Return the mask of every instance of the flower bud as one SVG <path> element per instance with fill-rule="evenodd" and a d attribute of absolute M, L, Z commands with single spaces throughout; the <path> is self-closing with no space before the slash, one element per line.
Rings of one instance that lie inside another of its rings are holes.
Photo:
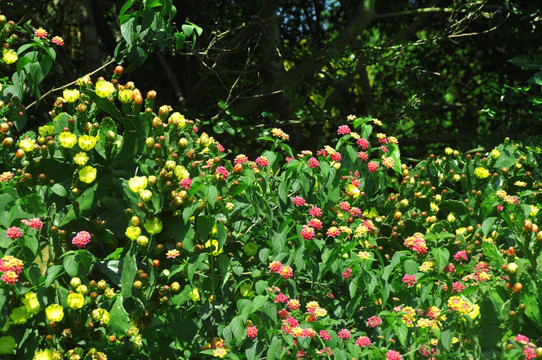
<path fill-rule="evenodd" d="M 74 289 L 75 289 L 82 284 L 81 279 L 79 277 L 75 277 L 70 280 L 70 286 Z"/>

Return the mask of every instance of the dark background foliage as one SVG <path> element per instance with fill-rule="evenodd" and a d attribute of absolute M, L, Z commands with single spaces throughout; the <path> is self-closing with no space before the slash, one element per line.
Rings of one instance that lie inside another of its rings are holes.
<path fill-rule="evenodd" d="M 539 133 L 542 128 L 540 87 L 542 62 L 535 57 L 540 54 L 542 10 L 532 1 L 465 1 L 287 0 L 225 1 L 172 1 L 177 10 L 172 26 L 178 31 L 187 20 L 204 29 L 194 45 L 190 40 L 180 51 L 159 51 L 158 46 L 150 46 L 148 57 L 142 65 L 125 61 L 126 72 L 122 81 L 133 80 L 142 92 L 155 88 L 160 101 L 184 112 L 188 117 L 202 119 L 204 130 L 219 133 L 217 137 L 234 151 L 256 154 L 259 150 L 253 139 L 272 127 L 280 127 L 292 135 L 292 144 L 295 149 L 318 150 L 349 114 L 373 116 L 383 121 L 389 133 L 397 134 L 405 157 L 419 157 L 443 146 L 455 146 L 464 150 L 493 145 L 507 136 L 522 138 Z M 41 86 L 42 93 L 67 83 L 97 68 L 114 56 L 116 47 L 122 38 L 117 16 L 125 1 L 58 0 L 48 1 L 3 2 L 2 11 L 7 17 L 21 24 L 29 20 L 34 27 L 44 27 L 50 34 L 61 35 L 66 43 L 59 53 L 53 74 Z M 46 123 L 55 95 L 42 100 L 33 124 Z M 136 3 L 129 11 L 135 11 L 152 1 Z M 100 73 L 107 77 L 113 72 L 111 66 Z"/>

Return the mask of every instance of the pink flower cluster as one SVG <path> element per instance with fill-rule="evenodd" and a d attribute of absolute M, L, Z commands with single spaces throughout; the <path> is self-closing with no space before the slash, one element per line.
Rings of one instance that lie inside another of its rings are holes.
<path fill-rule="evenodd" d="M 426 254 L 428 250 L 427 247 L 425 240 L 423 238 L 423 234 L 422 234 L 418 232 L 416 233 L 415 233 L 411 236 L 405 239 L 404 244 L 406 246 L 416 251 L 419 255 L 422 254 Z"/>
<path fill-rule="evenodd" d="M 41 230 L 41 229 L 43 225 L 42 221 L 38 218 L 32 218 L 34 219 L 24 220 L 26 219 L 21 220 L 22 223 L 28 226 L 33 229 Z"/>
<path fill-rule="evenodd" d="M 307 203 L 306 202 L 304 198 L 300 196 L 296 196 L 291 200 L 295 203 L 296 207 L 303 206 Z"/>
<path fill-rule="evenodd" d="M 269 266 L 270 272 L 272 273 L 276 273 L 280 275 L 285 279 L 288 279 L 293 277 L 293 270 L 290 266 L 284 265 L 277 261 L 273 261 Z"/>
<path fill-rule="evenodd" d="M 267 158 L 263 156 L 259 156 L 255 161 L 256 163 L 257 164 L 262 167 L 267 167 L 269 164 L 269 162 Z"/>
<path fill-rule="evenodd" d="M 247 336 L 252 339 L 255 339 L 257 337 L 258 329 L 254 326 L 250 326 L 246 328 Z"/>
<path fill-rule="evenodd" d="M 303 240 L 311 240 L 314 238 L 315 234 L 314 230 L 312 227 L 305 225 L 301 231 L 301 235 Z"/>
<path fill-rule="evenodd" d="M 24 267 L 22 261 L 12 256 L 7 255 L 0 259 L 0 272 L 2 272 L 1 279 L 3 281 L 7 284 L 11 285 L 15 284 L 18 280 L 18 276 Z"/>
<path fill-rule="evenodd" d="M 22 235 L 22 230 L 19 228 L 15 226 L 8 228 L 6 235 L 13 240 L 20 238 Z"/>
<path fill-rule="evenodd" d="M 182 180 L 181 179 L 180 185 L 183 189 L 188 190 L 191 188 L 192 180 L 188 177 Z"/>
<path fill-rule="evenodd" d="M 224 179 L 227 179 L 229 175 L 229 173 L 227 169 L 223 166 L 218 166 L 216 170 L 216 174 L 221 175 L 222 175 Z"/>
<path fill-rule="evenodd" d="M 312 157 L 308 160 L 307 165 L 310 167 L 314 169 L 318 167 L 319 166 L 319 162 L 316 158 Z"/>
<path fill-rule="evenodd" d="M 76 234 L 76 235 L 72 240 L 72 244 L 76 245 L 79 249 L 84 247 L 90 242 L 91 236 L 87 231 L 81 231 Z"/>
<path fill-rule="evenodd" d="M 374 328 L 380 326 L 382 322 L 382 319 L 377 316 L 371 316 L 367 321 L 367 325 L 372 328 Z"/>
<path fill-rule="evenodd" d="M 377 169 L 378 171 L 379 165 L 377 162 L 373 161 L 372 161 L 367 164 L 367 169 L 368 167 L 369 172 L 374 173 L 375 173 Z"/>
<path fill-rule="evenodd" d="M 405 274 L 402 281 L 408 289 L 408 287 L 414 287 L 417 282 L 417 280 L 416 275 L 413 275 Z"/>
<path fill-rule="evenodd" d="M 351 268 L 347 268 L 342 274 L 343 277 L 347 280 L 352 276 L 353 272 Z"/>
<path fill-rule="evenodd" d="M 337 131 L 338 135 L 346 135 L 351 133 L 351 131 L 348 125 L 340 125 Z"/>

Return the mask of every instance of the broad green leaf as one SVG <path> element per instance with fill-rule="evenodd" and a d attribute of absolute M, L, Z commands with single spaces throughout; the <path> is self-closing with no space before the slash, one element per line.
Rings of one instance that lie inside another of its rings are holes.
<path fill-rule="evenodd" d="M 121 295 L 125 297 L 130 297 L 132 294 L 132 288 L 133 284 L 137 271 L 137 267 L 135 255 L 135 244 L 132 242 L 123 260 L 123 265 L 121 279 Z"/>
<path fill-rule="evenodd" d="M 129 316 L 127 312 L 124 308 L 123 303 L 124 298 L 122 294 L 116 297 L 116 300 L 113 305 L 110 312 L 110 319 L 109 326 L 115 335 L 120 336 L 124 336 L 126 332 L 130 327 L 130 320 Z"/>

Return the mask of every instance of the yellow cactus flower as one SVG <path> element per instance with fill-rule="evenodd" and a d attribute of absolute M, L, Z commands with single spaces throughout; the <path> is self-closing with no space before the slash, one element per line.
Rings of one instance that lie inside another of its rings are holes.
<path fill-rule="evenodd" d="M 64 316 L 64 311 L 62 306 L 58 304 L 52 304 L 48 306 L 47 306 L 45 310 L 46 316 L 48 321 L 53 322 L 59 322 L 63 320 Z"/>
<path fill-rule="evenodd" d="M 88 184 L 92 183 L 96 178 L 97 174 L 97 169 L 89 165 L 88 165 L 79 170 L 79 177 L 80 181 L 81 181 Z"/>
<path fill-rule="evenodd" d="M 134 241 L 140 236 L 142 231 L 141 228 L 135 226 L 131 226 L 126 229 L 125 234 L 128 238 Z"/>
<path fill-rule="evenodd" d="M 34 139 L 28 138 L 24 138 L 19 142 L 19 146 L 22 150 L 26 152 L 30 152 L 34 150 L 34 147 L 36 143 Z"/>
<path fill-rule="evenodd" d="M 65 89 L 63 92 L 63 96 L 64 100 L 68 103 L 72 103 L 76 102 L 80 95 L 80 94 L 79 90 L 75 89 Z"/>
<path fill-rule="evenodd" d="M 70 132 L 62 132 L 58 137 L 61 146 L 65 148 L 72 148 L 77 142 L 77 136 L 74 134 Z"/>
<path fill-rule="evenodd" d="M 28 292 L 27 294 L 26 292 L 24 299 L 22 299 L 22 303 L 23 303 L 28 313 L 34 315 L 38 314 L 41 309 L 41 307 L 37 297 L 37 294 L 33 292 Z"/>
<path fill-rule="evenodd" d="M 84 306 L 85 300 L 84 295 L 80 293 L 70 293 L 67 299 L 67 303 L 70 308 L 75 310 L 80 309 Z"/>
<path fill-rule="evenodd" d="M 85 151 L 90 151 L 96 144 L 99 139 L 100 138 L 88 135 L 83 135 L 79 137 L 78 143 L 80 148 Z"/>
<path fill-rule="evenodd" d="M 196 302 L 199 301 L 200 301 L 200 296 L 198 288 L 195 288 L 191 290 L 188 295 L 191 300 Z"/>
<path fill-rule="evenodd" d="M 3 51 L 3 59 L 4 63 L 9 65 L 10 64 L 14 63 L 18 60 L 18 56 L 14 49 L 8 49 L 4 48 Z"/>
<path fill-rule="evenodd" d="M 129 179 L 128 184 L 129 187 L 132 192 L 137 193 L 138 193 L 143 190 L 146 189 L 148 182 L 147 177 L 143 176 L 139 177 L 140 176 L 136 176 Z"/>
<path fill-rule="evenodd" d="M 118 92 L 118 98 L 121 103 L 129 103 L 133 102 L 133 97 L 132 99 L 133 91 L 132 89 L 123 89 Z"/>
<path fill-rule="evenodd" d="M 115 86 L 110 82 L 103 80 L 99 80 L 96 84 L 95 91 L 98 96 L 102 98 L 106 98 L 113 94 L 115 90 Z"/>
<path fill-rule="evenodd" d="M 80 166 L 84 166 L 88 161 L 89 159 L 88 155 L 84 152 L 80 152 L 74 156 L 74 163 Z"/>
<path fill-rule="evenodd" d="M 480 179 L 484 179 L 490 176 L 490 171 L 482 167 L 477 167 L 474 171 L 475 176 L 479 178 Z"/>

